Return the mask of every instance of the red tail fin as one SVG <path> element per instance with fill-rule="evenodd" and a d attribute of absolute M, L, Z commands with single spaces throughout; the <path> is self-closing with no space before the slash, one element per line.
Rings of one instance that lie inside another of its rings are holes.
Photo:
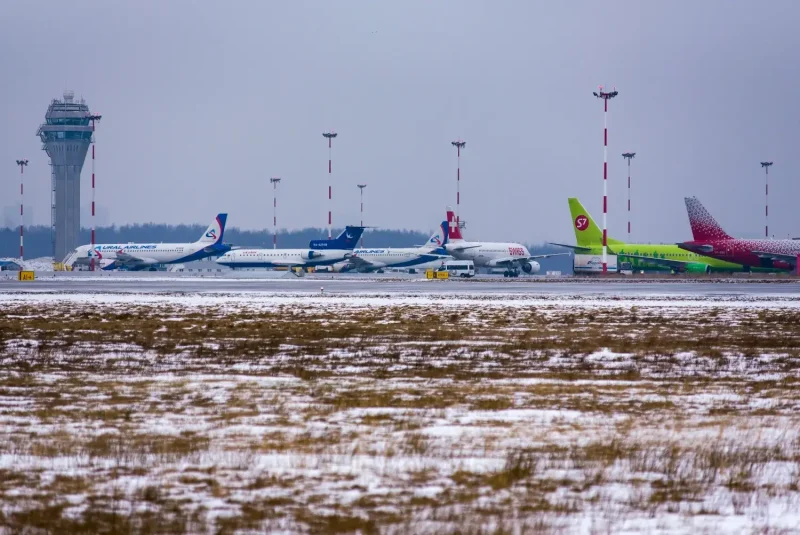
<path fill-rule="evenodd" d="M 686 197 L 685 201 L 693 235 L 695 241 L 709 240 L 732 239 L 721 227 L 700 202 L 696 197 Z"/>
<path fill-rule="evenodd" d="M 463 240 L 463 238 L 455 215 L 452 210 L 448 209 L 447 211 L 448 233 L 448 240 L 453 241 Z"/>

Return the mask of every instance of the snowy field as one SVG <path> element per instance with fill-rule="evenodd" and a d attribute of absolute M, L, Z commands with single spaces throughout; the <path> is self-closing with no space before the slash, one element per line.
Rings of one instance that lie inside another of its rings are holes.
<path fill-rule="evenodd" d="M 375 533 L 527 532 L 690 533 L 741 532 L 796 533 L 800 522 L 800 295 L 580 295 L 459 294 L 159 293 L 0 293 L 0 532 L 33 527 L 55 533 L 114 531 Z"/>

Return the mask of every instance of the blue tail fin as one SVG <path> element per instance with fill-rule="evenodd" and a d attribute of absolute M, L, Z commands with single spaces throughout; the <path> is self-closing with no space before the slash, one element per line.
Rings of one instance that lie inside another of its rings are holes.
<path fill-rule="evenodd" d="M 343 232 L 334 239 L 328 240 L 312 240 L 309 244 L 309 248 L 315 250 L 324 249 L 347 250 L 351 250 L 355 248 L 365 228 L 358 226 L 347 226 Z"/>
<path fill-rule="evenodd" d="M 444 237 L 440 241 L 441 243 L 430 253 L 441 255 L 447 255 L 450 254 L 446 251 L 445 246 L 448 242 L 449 238 L 448 233 L 448 221 L 443 221 L 440 226 L 440 230 L 439 234 Z M 434 245 L 432 242 L 430 245 Z"/>

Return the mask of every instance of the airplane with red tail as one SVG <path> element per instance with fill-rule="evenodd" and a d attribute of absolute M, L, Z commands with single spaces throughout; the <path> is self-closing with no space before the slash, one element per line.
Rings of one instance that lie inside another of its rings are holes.
<path fill-rule="evenodd" d="M 447 220 L 448 240 L 444 247 L 446 252 L 458 260 L 471 260 L 476 268 L 502 269 L 504 277 L 519 277 L 520 269 L 526 274 L 537 274 L 540 270 L 540 264 L 535 260 L 556 256 L 568 255 L 571 253 L 555 253 L 535 255 L 531 255 L 527 247 L 521 243 L 498 242 L 469 242 L 464 239 L 459 222 L 452 209 L 447 207 Z"/>
<path fill-rule="evenodd" d="M 755 268 L 769 268 L 787 270 L 797 269 L 800 252 L 800 241 L 789 239 L 736 239 L 727 234 L 696 197 L 686 197 L 685 201 L 693 235 L 693 240 L 677 244 L 680 248 L 706 256 Z"/>

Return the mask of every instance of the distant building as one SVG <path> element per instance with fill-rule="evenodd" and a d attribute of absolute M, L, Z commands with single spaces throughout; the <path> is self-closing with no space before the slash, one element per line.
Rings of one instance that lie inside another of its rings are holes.
<path fill-rule="evenodd" d="M 45 121 L 39 128 L 37 133 L 50 160 L 52 185 L 52 214 L 53 248 L 54 260 L 59 261 L 79 245 L 81 221 L 80 216 L 80 182 L 81 172 L 92 137 L 92 130 L 89 108 L 82 99 L 75 103 L 73 91 L 64 91 L 63 100 L 53 99 L 46 112 Z"/>
<path fill-rule="evenodd" d="M 19 271 L 22 269 L 18 263 L 12 261 L 8 261 L 0 260 L 0 271 Z"/>

